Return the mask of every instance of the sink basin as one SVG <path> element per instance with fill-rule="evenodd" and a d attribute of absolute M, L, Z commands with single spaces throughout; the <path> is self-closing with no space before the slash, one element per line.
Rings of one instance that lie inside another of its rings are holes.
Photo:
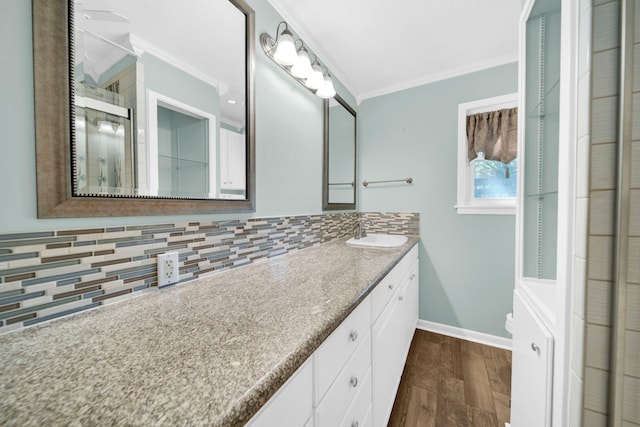
<path fill-rule="evenodd" d="M 379 247 L 384 248 L 398 247 L 403 245 L 408 239 L 406 236 L 400 235 L 377 234 L 373 234 L 369 233 L 367 236 L 359 239 L 351 238 L 346 243 L 353 246 Z"/>

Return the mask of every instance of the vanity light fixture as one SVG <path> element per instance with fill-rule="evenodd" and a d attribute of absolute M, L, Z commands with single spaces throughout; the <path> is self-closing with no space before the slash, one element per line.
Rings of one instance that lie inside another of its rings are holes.
<path fill-rule="evenodd" d="M 301 39 L 294 40 L 288 25 L 285 21 L 281 21 L 278 25 L 276 31 L 276 39 L 272 38 L 268 33 L 262 33 L 260 37 L 261 44 L 267 56 L 285 70 L 296 80 L 322 99 L 326 99 L 334 97 L 336 93 L 329 71 L 323 72 L 323 68 L 318 58 L 314 55 L 314 61 L 311 63 L 310 55 L 304 43 Z M 296 50 L 296 43 L 300 42 L 300 47 Z M 281 25 L 284 25 L 284 29 L 280 31 Z"/>

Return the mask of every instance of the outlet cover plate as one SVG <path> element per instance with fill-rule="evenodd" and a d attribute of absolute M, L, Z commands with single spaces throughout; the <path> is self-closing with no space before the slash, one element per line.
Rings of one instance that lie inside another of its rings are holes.
<path fill-rule="evenodd" d="M 177 252 L 169 252 L 171 253 L 159 254 L 157 257 L 158 286 L 160 287 L 172 284 L 178 282 L 179 278 L 178 266 L 179 264 Z"/>

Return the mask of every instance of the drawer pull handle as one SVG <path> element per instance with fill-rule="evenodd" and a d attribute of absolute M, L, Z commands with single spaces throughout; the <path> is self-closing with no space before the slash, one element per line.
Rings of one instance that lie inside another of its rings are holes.
<path fill-rule="evenodd" d="M 411 280 L 413 280 L 415 278 L 415 274 L 411 274 L 410 279 Z"/>
<path fill-rule="evenodd" d="M 403 301 L 404 297 L 403 299 L 403 296 L 399 296 L 398 300 L 399 298 L 399 301 Z"/>
<path fill-rule="evenodd" d="M 394 289 L 394 285 L 393 284 L 389 284 L 388 287 L 389 290 L 393 290 Z"/>
<path fill-rule="evenodd" d="M 358 336 L 358 334 L 356 330 L 353 330 L 350 334 L 349 336 L 351 340 L 355 342 L 357 340 Z"/>
<path fill-rule="evenodd" d="M 350 383 L 354 388 L 357 387 L 358 383 L 358 381 L 357 377 L 353 376 L 355 377 L 351 377 L 350 382 Z"/>
<path fill-rule="evenodd" d="M 359 427 L 359 422 L 356 420 L 354 420 L 351 425 L 351 427 Z"/>
<path fill-rule="evenodd" d="M 531 343 L 531 347 L 534 352 L 539 353 L 540 351 L 540 347 L 534 343 Z"/>

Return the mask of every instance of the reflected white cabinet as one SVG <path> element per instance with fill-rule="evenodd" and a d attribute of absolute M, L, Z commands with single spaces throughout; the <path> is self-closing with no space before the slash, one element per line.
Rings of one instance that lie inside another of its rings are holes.
<path fill-rule="evenodd" d="M 226 129 L 220 128 L 220 188 L 231 190 L 244 190 L 246 181 L 245 139 L 244 135 Z"/>

